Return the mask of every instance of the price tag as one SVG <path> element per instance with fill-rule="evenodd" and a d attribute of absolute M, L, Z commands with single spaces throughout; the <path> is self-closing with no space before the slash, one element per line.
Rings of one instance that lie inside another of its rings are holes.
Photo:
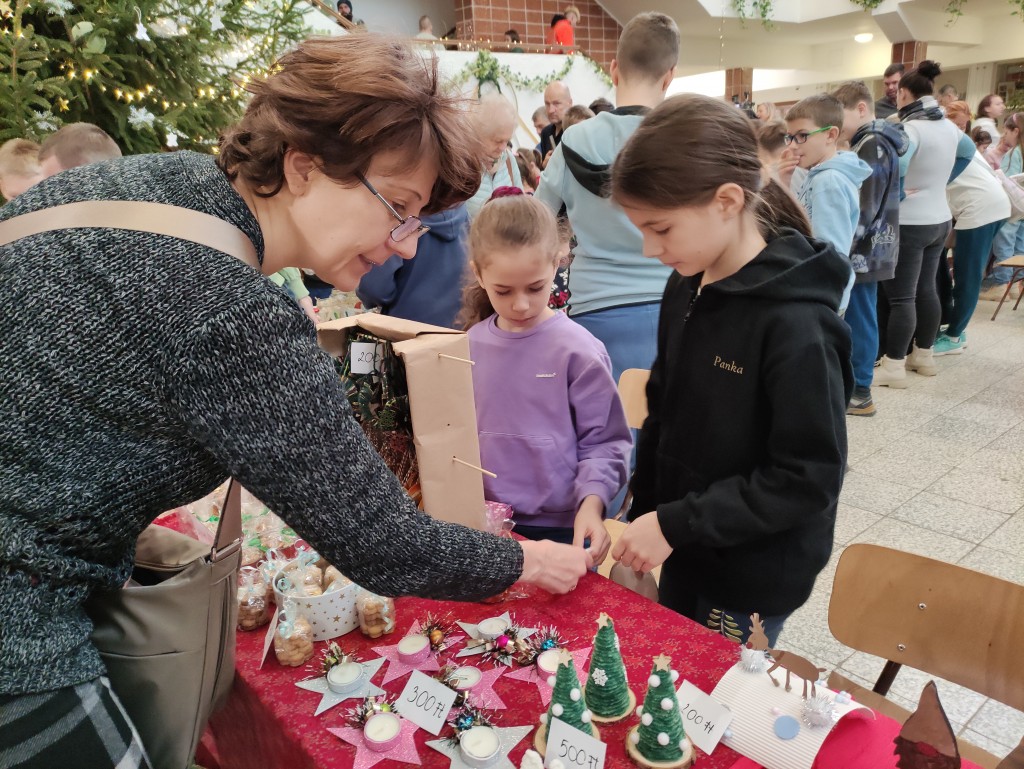
<path fill-rule="evenodd" d="M 370 342 L 353 342 L 350 346 L 351 373 L 358 375 L 370 374 L 379 370 L 379 366 L 382 355 L 381 345 Z"/>
<path fill-rule="evenodd" d="M 603 769 L 606 755 L 606 744 L 556 718 L 551 718 L 548 728 L 548 733 L 545 766 L 550 768 L 553 760 L 558 759 L 566 769 Z"/>
<path fill-rule="evenodd" d="M 733 716 L 731 711 L 687 681 L 684 681 L 676 694 L 686 734 L 694 744 L 706 753 L 710 755 L 722 738 L 725 731 Z"/>
<path fill-rule="evenodd" d="M 410 677 L 397 702 L 398 710 L 401 716 L 433 735 L 438 735 L 442 728 L 457 696 L 456 692 L 443 684 L 419 671 L 413 670 Z"/>
<path fill-rule="evenodd" d="M 280 611 L 276 609 L 274 615 L 268 629 L 265 639 L 264 646 L 259 668 L 262 668 L 267 656 L 273 642 L 280 615 Z"/>

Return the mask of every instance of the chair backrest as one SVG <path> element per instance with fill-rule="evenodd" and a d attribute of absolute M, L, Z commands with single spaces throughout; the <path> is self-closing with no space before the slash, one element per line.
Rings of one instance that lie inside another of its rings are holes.
<path fill-rule="evenodd" d="M 644 369 L 625 369 L 620 376 L 617 389 L 625 411 L 628 427 L 635 429 L 640 429 L 648 414 L 646 392 L 646 387 L 651 371 Z"/>
<path fill-rule="evenodd" d="M 839 560 L 829 606 L 829 628 L 837 640 L 852 648 L 947 679 L 1019 710 L 1024 710 L 1024 586 L 957 566 L 876 545 L 855 544 L 848 547 Z"/>
<path fill-rule="evenodd" d="M 643 574 L 638 576 L 632 569 L 615 562 L 610 569 L 610 580 L 652 601 L 658 602 L 658 585 L 652 573 Z"/>

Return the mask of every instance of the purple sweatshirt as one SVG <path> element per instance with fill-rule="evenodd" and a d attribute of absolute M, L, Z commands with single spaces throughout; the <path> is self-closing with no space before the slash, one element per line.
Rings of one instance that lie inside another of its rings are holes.
<path fill-rule="evenodd" d="M 515 522 L 535 526 L 572 527 L 578 507 L 585 497 L 596 494 L 606 506 L 626 482 L 632 441 L 604 345 L 562 312 L 525 332 L 506 332 L 496 326 L 496 314 L 472 327 L 468 333 L 473 361 L 473 376 L 482 466 L 498 475 L 496 479 L 484 476 L 486 498 L 513 506 Z"/>

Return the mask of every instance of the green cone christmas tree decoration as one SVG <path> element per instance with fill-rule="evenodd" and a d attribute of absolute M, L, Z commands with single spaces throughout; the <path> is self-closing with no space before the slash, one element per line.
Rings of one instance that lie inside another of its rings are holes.
<path fill-rule="evenodd" d="M 626 741 L 627 751 L 632 759 L 643 766 L 658 769 L 675 769 L 689 766 L 693 760 L 693 748 L 685 733 L 674 685 L 678 674 L 670 668 L 671 659 L 662 654 L 655 658 L 643 706 L 636 711 L 641 717 L 641 724 L 629 732 Z"/>
<path fill-rule="evenodd" d="M 626 674 L 613 621 L 606 613 L 602 612 L 597 621 L 598 629 L 594 640 L 585 692 L 585 703 L 592 713 L 594 721 L 603 722 L 612 722 L 620 720 L 628 716 L 636 706 L 636 698 L 629 688 Z"/>
<path fill-rule="evenodd" d="M 546 748 L 548 729 L 553 717 L 599 740 L 599 732 L 592 722 L 592 714 L 585 704 L 572 655 L 564 647 L 561 651 L 550 703 L 547 712 L 541 716 L 541 726 L 535 737 L 535 748 L 544 756 Z"/>

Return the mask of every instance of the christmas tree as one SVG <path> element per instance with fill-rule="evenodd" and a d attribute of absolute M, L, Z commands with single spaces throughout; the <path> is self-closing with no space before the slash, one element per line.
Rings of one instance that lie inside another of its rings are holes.
<path fill-rule="evenodd" d="M 245 82 L 266 73 L 280 54 L 307 35 L 303 15 L 312 8 L 308 0 L 13 0 L 0 1 L 0 142 L 17 137 L 39 140 L 65 123 L 93 122 L 112 136 L 126 153 L 153 152 L 165 146 L 213 151 L 219 132 L 237 119 L 243 106 Z"/>
<path fill-rule="evenodd" d="M 641 718 L 641 724 L 631 731 L 627 739 L 627 749 L 631 756 L 649 766 L 687 766 L 692 760 L 692 748 L 685 734 L 674 685 L 678 675 L 670 669 L 670 659 L 663 654 L 655 658 L 643 706 L 637 710 Z"/>
<path fill-rule="evenodd" d="M 599 732 L 592 722 L 592 712 L 586 708 L 572 655 L 568 650 L 563 648 L 560 654 L 558 668 L 554 677 L 552 697 L 547 712 L 541 719 L 543 725 L 535 739 L 535 747 L 543 754 L 546 748 L 548 729 L 554 717 L 589 735 L 599 739 Z"/>
<path fill-rule="evenodd" d="M 616 721 L 630 714 L 637 701 L 629 688 L 626 674 L 613 621 L 606 613 L 602 612 L 597 622 L 598 628 L 594 641 L 585 694 L 585 703 L 596 719 L 607 721 Z"/>

